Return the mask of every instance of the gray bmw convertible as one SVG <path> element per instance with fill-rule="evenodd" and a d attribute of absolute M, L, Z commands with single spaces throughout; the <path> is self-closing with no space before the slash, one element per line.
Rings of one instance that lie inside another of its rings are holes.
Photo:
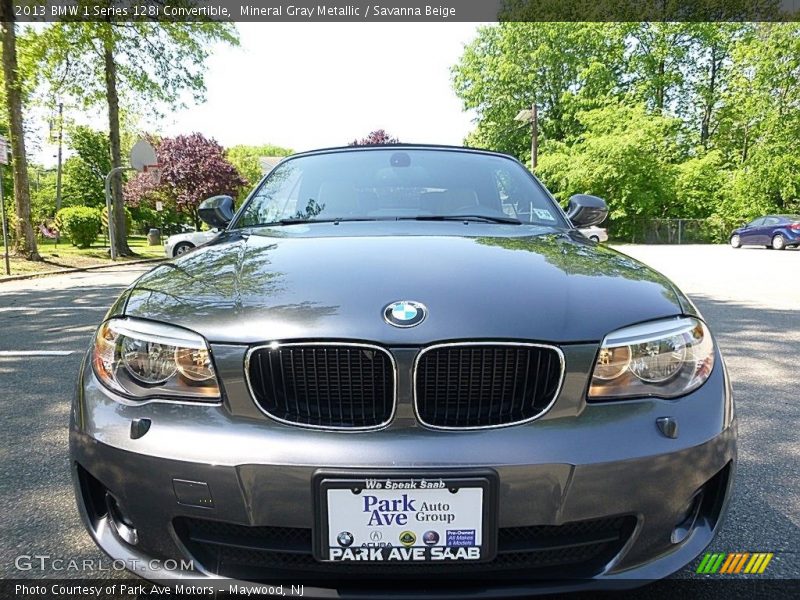
<path fill-rule="evenodd" d="M 667 576 L 693 560 L 711 542 L 726 509 L 736 465 L 736 422 L 728 374 L 712 333 L 691 301 L 665 277 L 625 255 L 589 240 L 576 230 L 605 220 L 606 203 L 590 195 L 573 196 L 565 213 L 542 184 L 516 160 L 503 154 L 453 147 L 394 145 L 313 151 L 288 157 L 265 177 L 236 212 L 230 196 L 211 197 L 200 206 L 201 218 L 223 232 L 208 244 L 150 271 L 125 290 L 100 324 L 82 367 L 71 416 L 71 462 L 80 514 L 99 547 L 143 578 L 305 584 L 323 595 L 499 595 L 601 587 L 629 587 Z"/>

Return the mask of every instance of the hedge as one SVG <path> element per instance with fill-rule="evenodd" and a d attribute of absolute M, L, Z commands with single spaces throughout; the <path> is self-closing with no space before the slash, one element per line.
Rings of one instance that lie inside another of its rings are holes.
<path fill-rule="evenodd" d="M 97 238 L 101 229 L 101 215 L 99 210 L 92 208 L 80 206 L 62 208 L 56 215 L 56 221 L 59 226 L 59 231 L 68 237 L 73 244 L 81 248 L 89 248 Z"/>

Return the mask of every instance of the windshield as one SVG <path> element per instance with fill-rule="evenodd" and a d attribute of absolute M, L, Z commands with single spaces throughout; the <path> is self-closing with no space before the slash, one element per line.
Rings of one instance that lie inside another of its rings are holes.
<path fill-rule="evenodd" d="M 570 226 L 543 188 L 517 162 L 503 157 L 467 152 L 419 149 L 400 149 L 393 148 L 338 152 L 303 156 L 288 160 L 274 169 L 251 198 L 232 227 L 238 228 L 312 221 L 475 218 L 494 222 L 525 223 L 565 228 Z"/>

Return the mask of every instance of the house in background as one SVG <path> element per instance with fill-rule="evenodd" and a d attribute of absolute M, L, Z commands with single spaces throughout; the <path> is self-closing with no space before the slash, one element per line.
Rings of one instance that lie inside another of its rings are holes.
<path fill-rule="evenodd" d="M 265 156 L 258 159 L 261 166 L 262 172 L 264 174 L 266 174 L 272 170 L 279 162 L 285 158 L 284 156 Z"/>

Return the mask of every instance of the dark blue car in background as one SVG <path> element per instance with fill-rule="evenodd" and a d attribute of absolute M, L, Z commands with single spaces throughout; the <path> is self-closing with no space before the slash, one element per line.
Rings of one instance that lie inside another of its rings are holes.
<path fill-rule="evenodd" d="M 758 245 L 779 250 L 800 245 L 800 215 L 768 215 L 756 219 L 740 228 L 733 231 L 729 240 L 732 247 L 738 248 L 744 245 Z"/>

